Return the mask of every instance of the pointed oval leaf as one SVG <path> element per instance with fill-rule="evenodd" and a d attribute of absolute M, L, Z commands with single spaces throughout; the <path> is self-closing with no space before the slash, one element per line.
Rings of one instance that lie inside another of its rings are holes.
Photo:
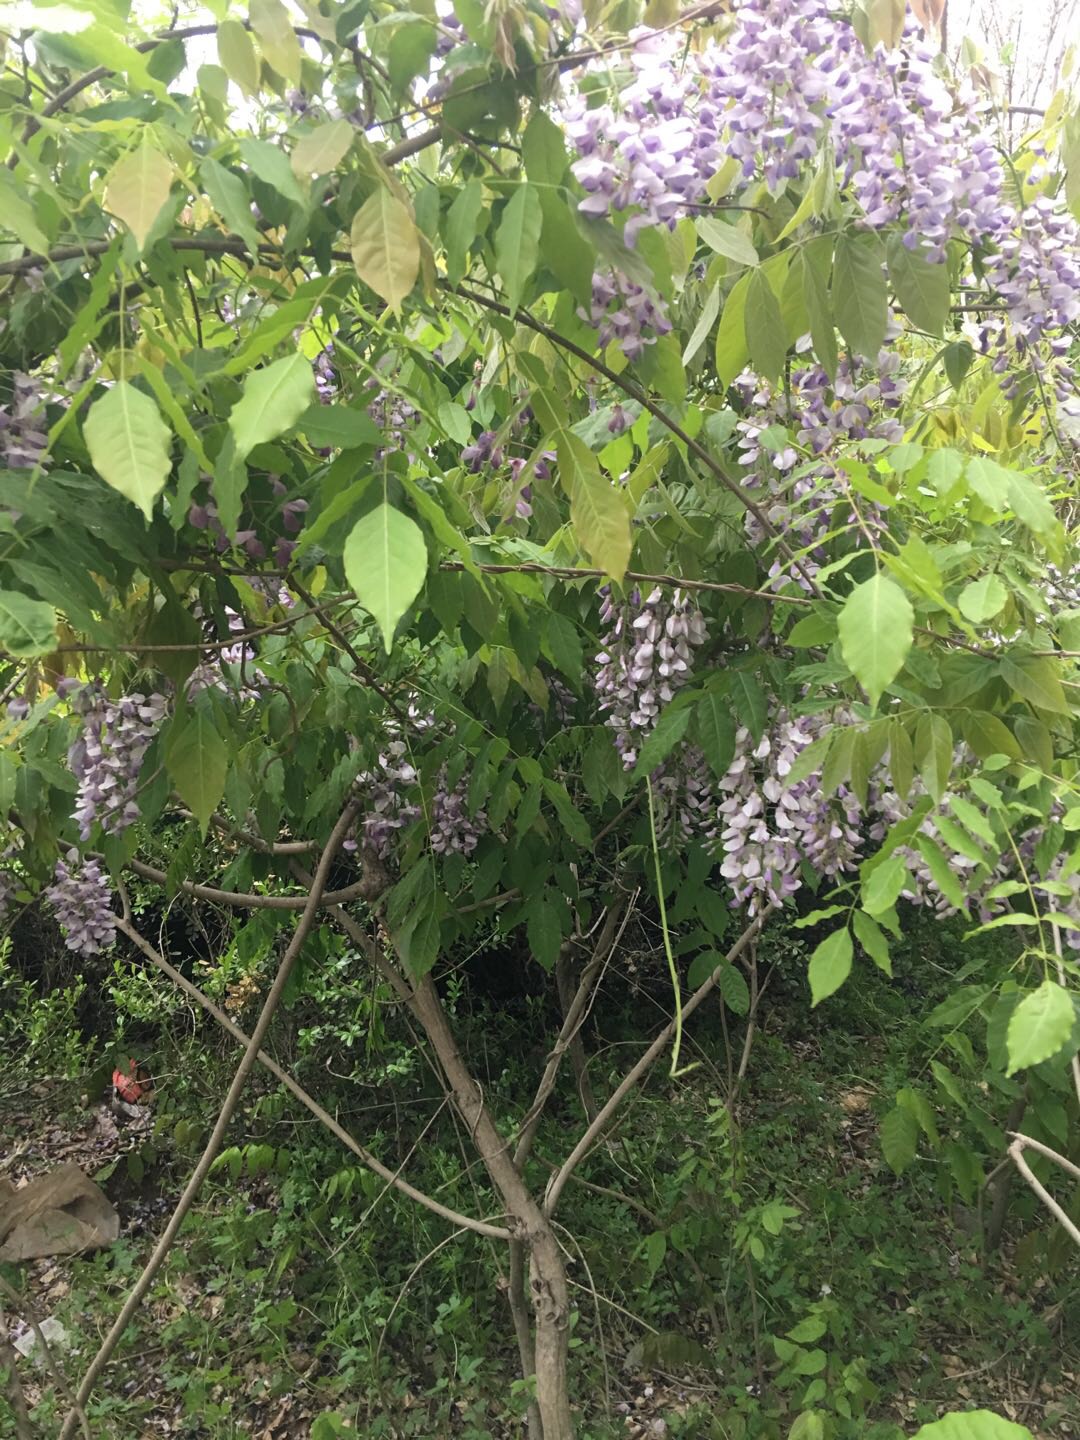
<path fill-rule="evenodd" d="M 841 233 L 836 240 L 831 291 L 832 304 L 838 328 L 853 352 L 872 359 L 876 357 L 884 342 L 888 315 L 887 288 L 883 266 L 884 250 L 878 237 L 870 232 Z"/>
<path fill-rule="evenodd" d="M 512 313 L 517 309 L 523 289 L 536 268 L 543 215 L 538 193 L 532 185 L 524 184 L 516 192 L 504 210 L 495 237 L 495 251 L 496 267 L 507 295 L 507 303 Z"/>
<path fill-rule="evenodd" d="M 243 394 L 230 413 L 228 423 L 233 435 L 237 460 L 242 462 L 255 446 L 275 438 L 293 427 L 315 399 L 315 384 L 311 365 L 304 355 L 298 353 L 274 362 L 269 366 L 250 372 L 244 383 Z"/>
<path fill-rule="evenodd" d="M 900 234 L 893 233 L 887 243 L 888 273 L 898 300 L 906 315 L 917 327 L 939 337 L 943 335 L 945 323 L 949 313 L 950 297 L 948 266 L 943 262 L 936 263 L 928 260 L 922 251 L 909 249 Z"/>
<path fill-rule="evenodd" d="M 983 623 L 998 614 L 1004 606 L 1008 598 L 1008 593 L 1003 583 L 996 575 L 988 574 L 981 578 L 971 582 L 959 593 L 958 604 L 961 613 L 974 624 Z"/>
<path fill-rule="evenodd" d="M 56 614 L 52 606 L 42 601 L 28 597 L 18 592 L 0 590 L 0 649 L 12 657 L 22 659 L 50 653 L 55 649 L 58 642 Z"/>
<path fill-rule="evenodd" d="M 576 535 L 591 562 L 617 580 L 621 580 L 629 562 L 632 540 L 629 513 L 621 495 L 601 470 L 595 456 L 578 436 L 564 429 L 559 432 L 557 442 L 560 482 L 570 495 L 572 524 Z"/>
<path fill-rule="evenodd" d="M 361 279 L 396 311 L 415 283 L 419 273 L 420 261 L 419 235 L 414 222 L 404 204 L 381 185 L 356 213 L 352 224 L 350 242 L 353 263 Z"/>
<path fill-rule="evenodd" d="M 850 974 L 853 956 L 853 944 L 851 934 L 847 927 L 832 933 L 817 946 L 809 962 L 808 977 L 811 990 L 812 1005 L 815 1006 L 838 990 Z"/>
<path fill-rule="evenodd" d="M 696 222 L 696 228 L 700 236 L 713 251 L 740 265 L 752 268 L 760 264 L 758 253 L 748 236 L 740 229 L 711 217 L 701 217 Z"/>
<path fill-rule="evenodd" d="M 736 739 L 736 727 L 729 707 L 721 696 L 714 691 L 708 689 L 695 704 L 693 716 L 694 736 L 716 777 L 722 779 L 729 767 L 734 755 Z"/>
<path fill-rule="evenodd" d="M 164 748 L 166 768 L 181 797 L 198 819 L 204 836 L 211 816 L 222 799 L 228 771 L 229 753 L 226 743 L 216 730 L 209 710 L 200 705 L 190 713 L 184 722 L 170 732 Z"/>
<path fill-rule="evenodd" d="M 919 1129 L 918 1121 L 913 1113 L 903 1106 L 896 1106 L 883 1117 L 880 1126 L 880 1138 L 883 1155 L 890 1167 L 897 1176 L 901 1175 L 914 1160 L 917 1152 Z"/>
<path fill-rule="evenodd" d="M 911 648 L 913 637 L 914 611 L 904 591 L 891 579 L 880 572 L 852 590 L 840 613 L 838 627 L 843 658 L 868 695 L 872 706 L 876 706 L 883 691 L 899 673 Z"/>
<path fill-rule="evenodd" d="M 754 368 L 767 379 L 775 381 L 782 372 L 787 351 L 787 339 L 779 302 L 762 270 L 755 270 L 750 277 L 745 306 L 744 321 L 747 348 Z"/>
<path fill-rule="evenodd" d="M 135 151 L 121 158 L 113 168 L 106 183 L 105 208 L 128 227 L 141 251 L 156 219 L 169 196 L 173 177 L 173 168 L 169 160 L 144 138 Z"/>
<path fill-rule="evenodd" d="M 300 137 L 292 150 L 290 161 L 294 174 L 305 179 L 311 176 L 328 174 L 336 169 L 351 147 L 356 135 L 354 127 L 347 120 L 336 120 L 322 125 Z"/>
<path fill-rule="evenodd" d="M 898 855 L 893 855 L 874 867 L 863 882 L 861 893 L 862 908 L 871 916 L 880 915 L 893 906 L 909 880 L 908 871 L 903 859 Z"/>
<path fill-rule="evenodd" d="M 139 507 L 149 521 L 155 499 L 163 488 L 171 468 L 170 452 L 171 432 L 165 424 L 155 401 L 126 381 L 119 381 L 91 406 L 83 425 L 83 432 L 93 466 L 107 483 Z"/>
<path fill-rule="evenodd" d="M 344 543 L 343 559 L 346 576 L 360 603 L 372 614 L 380 628 L 387 653 L 391 650 L 395 628 L 421 589 L 426 575 L 428 559 L 423 533 L 413 520 L 384 502 L 359 520 Z"/>
<path fill-rule="evenodd" d="M 301 74 L 301 48 L 287 11 L 281 0 L 250 0 L 249 15 L 251 26 L 257 37 L 264 57 L 274 71 L 293 86 L 299 85 Z"/>
<path fill-rule="evenodd" d="M 1068 1040 L 1076 1019 L 1076 1013 L 1069 992 L 1055 981 L 1047 979 L 1018 1005 L 1009 1019 L 1007 1035 L 1008 1065 L 1007 1074 L 1011 1075 L 1020 1069 L 1038 1064 L 1056 1054 Z"/>
<path fill-rule="evenodd" d="M 251 37 L 242 23 L 234 19 L 226 19 L 219 22 L 217 34 L 217 48 L 219 61 L 228 76 L 248 98 L 257 94 L 259 89 L 259 64 Z"/>

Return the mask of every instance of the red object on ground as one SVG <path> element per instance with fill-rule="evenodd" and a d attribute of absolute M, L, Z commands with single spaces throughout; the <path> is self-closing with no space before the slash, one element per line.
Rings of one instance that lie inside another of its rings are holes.
<path fill-rule="evenodd" d="M 113 1076 L 113 1084 L 120 1099 L 129 1104 L 136 1104 L 140 1102 L 149 1089 L 149 1084 L 137 1078 L 137 1064 L 133 1058 L 128 1061 L 128 1070 L 114 1069 Z"/>

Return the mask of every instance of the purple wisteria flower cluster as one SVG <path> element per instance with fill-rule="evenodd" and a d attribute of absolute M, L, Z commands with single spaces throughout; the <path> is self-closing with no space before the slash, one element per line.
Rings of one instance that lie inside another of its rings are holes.
<path fill-rule="evenodd" d="M 463 776 L 452 789 L 448 786 L 445 768 L 440 774 L 431 808 L 429 838 L 432 851 L 438 855 L 461 854 L 467 856 L 473 852 L 488 827 L 486 812 L 482 809 L 470 815 L 467 805 L 467 783 Z"/>
<path fill-rule="evenodd" d="M 47 446 L 47 425 L 44 414 L 44 396 L 37 380 L 17 371 L 13 376 L 11 400 L 0 406 L 0 462 L 6 469 L 34 469 L 42 460 Z"/>
<path fill-rule="evenodd" d="M 805 587 L 828 558 L 822 543 L 830 529 L 837 504 L 851 497 L 831 459 L 843 444 L 865 439 L 902 440 L 905 428 L 896 417 L 908 386 L 900 374 L 900 356 L 894 349 L 884 348 L 873 363 L 842 358 L 833 382 L 820 365 L 811 364 L 792 369 L 787 393 L 745 370 L 733 384 L 746 409 L 736 426 L 739 461 L 747 470 L 744 483 L 773 527 L 801 557 L 801 571 L 793 574 L 786 560 L 773 559 L 770 580 L 777 585 L 793 579 Z M 784 425 L 797 444 L 769 448 L 761 439 L 772 425 Z M 857 516 L 866 525 L 879 525 L 883 514 L 877 506 L 860 499 Z M 757 517 L 748 513 L 745 522 L 748 538 L 757 546 L 769 539 Z M 847 524 L 855 523 L 853 510 L 844 513 Z"/>
<path fill-rule="evenodd" d="M 186 694 L 190 699 L 209 688 L 234 696 L 240 702 L 258 699 L 266 682 L 266 674 L 255 663 L 256 651 L 249 640 L 237 638 L 232 643 L 221 646 L 211 658 L 202 658 L 189 677 L 186 686 Z M 224 611 L 229 634 L 239 637 L 245 633 L 246 623 L 243 616 L 231 607 L 225 606 Z M 284 603 L 280 597 L 275 601 L 268 596 L 269 603 Z M 293 603 L 289 595 L 288 604 Z"/>
<path fill-rule="evenodd" d="M 412 759 L 412 746 L 396 723 L 377 758 L 374 768 L 357 776 L 356 787 L 365 799 L 365 812 L 360 823 L 361 842 L 384 860 L 391 857 L 401 832 L 422 818 L 424 813 L 421 802 L 419 773 Z M 429 818 L 429 844 L 436 855 L 471 854 L 488 827 L 485 811 L 470 814 L 467 805 L 467 780 L 464 776 L 452 787 L 448 786 L 445 766 L 437 778 Z M 410 732 L 418 738 L 433 731 L 436 719 L 413 702 L 408 706 L 407 717 Z"/>
<path fill-rule="evenodd" d="M 950 87 L 941 76 L 938 57 L 912 24 L 898 49 L 866 51 L 851 24 L 826 0 L 742 0 L 730 35 L 689 54 L 677 34 L 639 30 L 631 34 L 630 79 L 613 99 L 597 106 L 594 94 L 568 89 L 562 106 L 566 132 L 577 153 L 571 168 L 586 194 L 579 207 L 590 218 L 624 216 L 623 239 L 632 247 L 641 229 L 673 224 L 709 204 L 709 184 L 727 162 L 736 161 L 743 186 L 762 181 L 775 193 L 819 162 L 833 167 L 838 185 L 855 199 L 869 228 L 902 225 L 904 243 L 933 263 L 943 261 L 950 236 L 962 237 L 987 257 L 983 274 L 1005 301 L 1005 312 L 984 326 L 984 348 L 998 351 L 1003 369 L 1013 348 L 1025 359 L 1046 342 L 1051 353 L 1043 361 L 1060 399 L 1073 378 L 1060 332 L 1080 315 L 1080 226 L 1045 196 L 1020 209 L 1007 188 L 997 149 L 971 83 Z M 608 338 L 621 337 L 628 307 L 614 298 L 627 282 L 617 274 L 598 276 L 591 320 Z M 619 302 L 620 326 L 611 329 L 609 306 Z"/>
<path fill-rule="evenodd" d="M 420 422 L 420 412 L 399 392 L 383 387 L 377 377 L 372 376 L 365 383 L 365 388 L 376 392 L 367 407 L 369 416 L 384 434 L 384 444 L 374 453 L 377 460 L 401 450 L 408 453 L 409 432 Z"/>
<path fill-rule="evenodd" d="M 80 840 L 88 841 L 96 824 L 107 834 L 120 834 L 139 818 L 137 791 L 142 762 L 167 713 L 167 700 L 163 695 L 134 693 L 111 701 L 97 685 L 83 686 L 73 697 L 72 708 L 81 718 L 80 733 L 68 751 L 68 766 L 79 782 L 73 819 L 79 823 Z"/>
<path fill-rule="evenodd" d="M 357 788 L 365 795 L 366 807 L 361 823 L 363 843 L 384 860 L 390 856 L 399 832 L 414 823 L 420 816 L 422 810 L 411 793 L 418 782 L 418 774 L 409 757 L 409 747 L 405 740 L 396 737 L 389 740 L 380 752 L 374 768 L 357 776 Z"/>
<path fill-rule="evenodd" d="M 63 931 L 67 948 L 85 956 L 91 956 L 112 945 L 115 939 L 117 917 L 112 910 L 110 885 L 99 861 L 93 858 L 83 860 L 74 848 L 56 861 L 53 881 L 44 891 L 45 897 L 54 910 Z"/>
<path fill-rule="evenodd" d="M 802 774 L 795 768 L 806 748 L 833 730 L 855 724 L 855 717 L 839 704 L 804 715 L 780 708 L 757 738 L 743 725 L 736 730 L 734 755 L 723 777 L 715 779 L 703 754 L 692 744 L 682 743 L 650 777 L 662 828 L 684 841 L 696 840 L 717 857 L 734 905 L 752 916 L 791 899 L 812 875 L 834 880 L 848 876 L 883 843 L 891 826 L 909 817 L 928 793 L 917 775 L 903 799 L 896 793 L 887 749 L 869 775 L 865 807 L 846 783 L 826 793 L 821 768 Z M 658 586 L 644 602 L 637 593 L 621 604 L 606 593 L 599 614 L 606 632 L 594 684 L 625 766 L 635 764 L 641 742 L 656 724 L 660 712 L 690 676 L 694 649 L 707 639 L 704 619 L 677 589 L 667 599 Z M 949 843 L 958 826 L 949 809 L 978 762 L 962 743 L 951 757 L 955 788 L 923 816 L 914 839 L 893 849 L 909 870 L 902 897 L 945 917 L 962 909 L 944 893 L 921 845 L 934 845 L 955 876 L 967 909 L 984 922 L 1005 910 L 1011 890 L 1001 882 L 1017 880 L 1020 870 L 1012 847 L 988 848 L 982 861 Z M 1046 827 L 1041 821 L 1015 836 L 1026 877 L 1046 894 L 1047 908 L 1080 922 L 1080 878 L 1067 855 L 1056 858 L 1041 879 L 1035 861 L 1037 845 Z M 1080 933 L 1068 937 L 1080 950 Z"/>
<path fill-rule="evenodd" d="M 655 343 L 657 338 L 670 332 L 672 327 L 664 302 L 654 293 L 634 282 L 617 270 L 607 273 L 595 271 L 592 281 L 592 302 L 589 311 L 579 306 L 578 315 L 596 328 L 601 347 L 615 342 L 629 361 L 641 359 L 647 345 Z"/>
<path fill-rule="evenodd" d="M 800 753 L 840 718 L 834 714 L 795 717 L 780 711 L 771 728 L 756 741 L 744 726 L 737 729 L 735 757 L 716 789 L 719 797 L 712 828 L 705 833 L 706 846 L 722 856 L 721 873 L 731 888 L 735 903 L 754 916 L 767 904 L 781 904 L 802 887 L 804 861 L 820 875 L 834 878 L 855 865 L 860 852 L 860 809 L 852 793 L 842 786 L 835 797 L 824 796 L 820 773 L 792 782 L 791 771 Z"/>
<path fill-rule="evenodd" d="M 195 529 L 207 532 L 214 537 L 215 550 L 220 555 L 235 545 L 243 550 L 252 561 L 266 559 L 267 544 L 272 542 L 274 563 L 284 570 L 291 561 L 297 542 L 294 538 L 303 528 L 310 503 L 301 497 L 286 499 L 288 489 L 276 474 L 269 477 L 273 497 L 283 502 L 261 537 L 259 531 L 251 526 L 238 530 L 234 539 L 229 538 L 219 517 L 217 506 L 212 499 L 190 505 L 187 520 Z M 281 531 L 274 532 L 275 524 L 280 524 Z"/>
<path fill-rule="evenodd" d="M 669 596 L 658 586 L 643 600 L 637 588 L 621 603 L 605 587 L 599 616 L 604 630 L 594 683 L 607 724 L 614 732 L 616 746 L 625 769 L 632 769 L 637 761 L 639 746 L 655 725 L 662 708 L 691 677 L 694 651 L 707 637 L 702 613 L 683 592 L 676 590 Z"/>
<path fill-rule="evenodd" d="M 1080 319 L 1080 226 L 1070 214 L 1059 212 L 1052 200 L 1043 195 L 1023 210 L 1015 224 L 1001 227 L 985 271 L 989 283 L 1007 305 L 1009 324 L 990 321 L 980 328 L 980 349 L 994 352 L 993 369 L 1004 376 L 1015 353 L 1029 363 L 1060 403 L 1073 397 L 1076 372 L 1068 357 L 1075 341 L 1068 330 Z M 1014 395 L 1019 382 L 1016 377 L 1005 376 L 1001 387 L 1007 395 Z"/>

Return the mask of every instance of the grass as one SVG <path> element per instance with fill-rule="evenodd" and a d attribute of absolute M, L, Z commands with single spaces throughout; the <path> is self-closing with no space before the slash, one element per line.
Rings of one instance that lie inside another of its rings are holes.
<path fill-rule="evenodd" d="M 731 1116 L 723 1102 L 727 1065 L 717 1007 L 708 1005 L 686 1028 L 683 1075 L 674 1080 L 658 1070 L 572 1185 L 561 1215 L 577 1306 L 571 1343 L 583 1440 L 651 1434 L 726 1440 L 794 1435 L 796 1440 L 907 1434 L 946 1409 L 987 1407 L 1062 1440 L 1080 1433 L 1079 1265 L 1018 1186 L 1002 1251 L 988 1259 L 980 1250 L 976 1207 L 961 1198 L 942 1153 L 929 1144 L 900 1178 L 884 1162 L 877 1129 L 900 1087 L 922 1082 L 942 1042 L 921 1020 L 949 987 L 949 937 L 926 925 L 909 940 L 892 981 L 865 965 L 832 1002 L 810 1012 L 797 948 L 783 936 L 781 966 L 767 993 L 747 1081 Z M 151 1436 L 460 1436 L 468 1440 L 522 1435 L 526 1394 L 516 1375 L 501 1249 L 473 1235 L 461 1236 L 383 1188 L 259 1077 L 235 1137 L 89 1413 L 96 1432 L 120 1440 Z M 142 1053 L 160 1078 L 153 1139 L 102 1167 L 124 1221 L 124 1239 L 99 1255 L 5 1272 L 71 1331 L 73 1374 L 116 1309 L 192 1160 L 232 1059 L 215 1037 L 148 1014 L 140 991 Z M 381 1154 L 402 1154 L 421 1136 L 409 1177 L 463 1210 L 492 1210 L 481 1176 L 462 1166 L 462 1139 L 389 1014 L 381 1013 L 330 963 L 336 982 L 316 995 L 317 1026 L 299 998 L 284 1043 L 313 1089 L 335 1088 L 342 1119 Z M 527 1105 L 541 1047 L 538 996 L 495 1009 L 479 984 L 454 989 L 460 1032 L 496 1115 L 520 1114 Z M 603 1095 L 626 1062 L 647 1007 L 667 1004 L 664 969 L 646 965 L 612 974 L 589 1041 L 593 1082 Z M 569 1083 L 538 1137 L 532 1179 L 540 1185 L 580 1119 Z M 87 1112 L 70 1090 L 66 1109 L 50 1115 L 15 1097 L 22 1129 L 63 1138 L 86 1130 Z M 43 1434 L 56 1433 L 52 1400 L 27 1381 Z M 964 1119 L 937 1109 L 942 1135 L 963 1133 Z M 0 1399 L 0 1437 L 14 1430 Z M 987 1095 L 986 1109 L 1000 1112 L 1008 1097 Z M 741 1022 L 729 1016 L 733 1044 L 741 1044 Z"/>

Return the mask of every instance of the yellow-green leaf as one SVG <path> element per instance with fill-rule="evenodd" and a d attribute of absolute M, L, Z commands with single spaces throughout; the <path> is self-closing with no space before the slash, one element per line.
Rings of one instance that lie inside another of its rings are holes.
<path fill-rule="evenodd" d="M 867 693 L 872 706 L 876 705 L 883 691 L 899 673 L 911 648 L 913 636 L 914 611 L 904 591 L 884 574 L 879 573 L 852 590 L 839 615 L 838 626 L 843 658 Z"/>
<path fill-rule="evenodd" d="M 1066 1044 L 1076 1020 L 1076 1013 L 1068 991 L 1055 981 L 1047 979 L 1012 1011 L 1007 1030 L 1008 1074 L 1013 1074 L 1019 1069 L 1035 1065 L 1053 1056 Z"/>
<path fill-rule="evenodd" d="M 384 502 L 361 518 L 352 529 L 345 543 L 343 554 L 345 574 L 360 603 L 371 613 L 379 626 L 387 654 L 391 650 L 396 627 L 422 587 L 426 575 L 428 559 L 423 533 L 412 519 Z"/>
<path fill-rule="evenodd" d="M 315 399 L 315 387 L 311 363 L 301 354 L 294 354 L 250 373 L 245 380 L 243 394 L 230 413 L 228 422 L 234 438 L 236 459 L 242 462 L 255 446 L 275 438 L 293 427 Z"/>
<path fill-rule="evenodd" d="M 533 186 L 526 184 L 519 187 L 504 210 L 495 237 L 496 268 L 502 280 L 511 312 L 516 310 L 525 285 L 532 275 L 536 267 L 543 216 L 538 193 Z"/>
<path fill-rule="evenodd" d="M 44 602 L 13 591 L 0 590 L 0 648 L 11 657 L 23 659 L 50 653 L 57 645 L 57 616 L 52 606 Z"/>
<path fill-rule="evenodd" d="M 992 618 L 1001 611 L 1008 599 L 1008 593 L 1003 583 L 996 575 L 989 574 L 966 585 L 959 595 L 958 606 L 965 618 L 975 624 L 980 624 Z"/>
<path fill-rule="evenodd" d="M 405 205 L 381 185 L 367 200 L 353 218 L 350 241 L 353 263 L 361 279 L 396 311 L 416 282 L 420 264 L 420 246 L 417 228 Z"/>
<path fill-rule="evenodd" d="M 809 962 L 808 976 L 813 1007 L 836 992 L 847 979 L 852 966 L 853 948 L 851 933 L 846 927 L 827 936 L 816 948 Z"/>
<path fill-rule="evenodd" d="M 629 513 L 622 497 L 601 470 L 594 454 L 577 435 L 564 429 L 559 431 L 557 441 L 560 481 L 570 495 L 572 524 L 577 537 L 592 563 L 620 581 L 629 563 L 632 542 Z"/>
<path fill-rule="evenodd" d="M 165 424 L 153 399 L 126 381 L 119 381 L 91 406 L 83 425 L 83 432 L 93 466 L 107 483 L 138 506 L 149 521 L 155 499 L 163 488 L 171 467 L 170 452 L 171 432 Z"/>
<path fill-rule="evenodd" d="M 138 149 L 120 159 L 110 172 L 105 190 L 105 208 L 129 228 L 141 252 L 152 227 L 169 195 L 173 178 L 173 167 L 169 160 L 144 137 Z"/>
<path fill-rule="evenodd" d="M 347 120 L 337 120 L 321 125 L 301 137 L 294 147 L 290 158 L 293 171 L 299 178 L 306 179 L 311 176 L 327 174 L 335 170 L 352 145 L 356 134 L 354 127 Z"/>
<path fill-rule="evenodd" d="M 282 0 L 250 0 L 249 19 L 265 58 L 273 70 L 291 85 L 299 85 L 302 59 L 300 45 Z"/>
<path fill-rule="evenodd" d="M 241 22 L 234 19 L 226 19 L 219 23 L 217 33 L 217 48 L 220 64 L 232 81 L 238 86 L 245 96 L 254 96 L 259 91 L 259 63 L 251 37 Z"/>

